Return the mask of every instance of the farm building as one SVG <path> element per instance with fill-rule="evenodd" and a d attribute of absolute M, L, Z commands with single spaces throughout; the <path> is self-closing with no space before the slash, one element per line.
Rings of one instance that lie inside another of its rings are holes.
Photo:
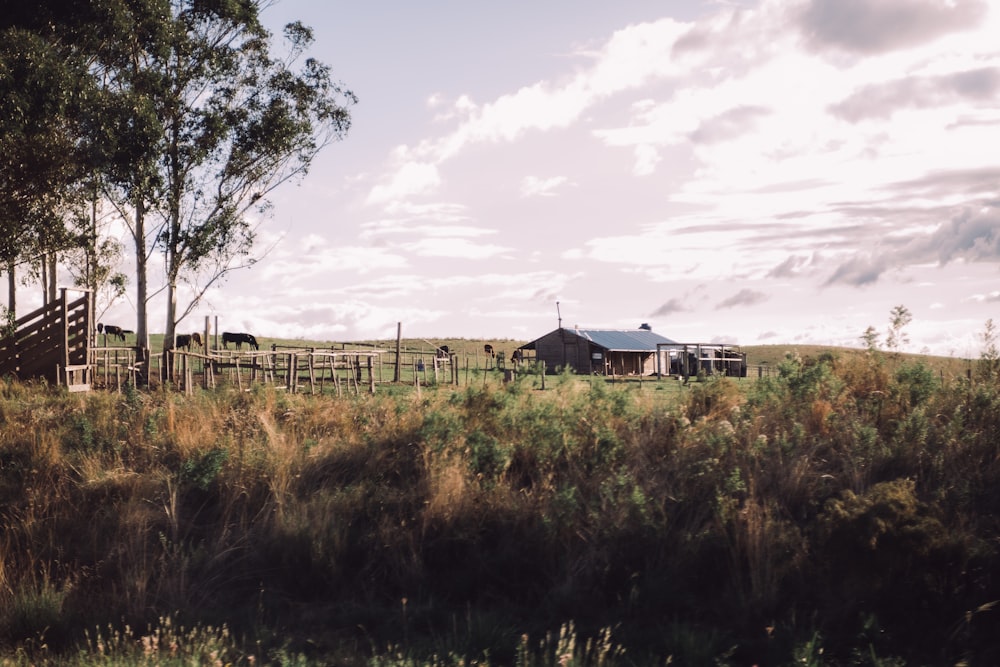
<path fill-rule="evenodd" d="M 537 361 L 545 363 L 546 371 L 551 372 L 558 368 L 571 367 L 576 373 L 606 375 L 649 375 L 658 373 L 657 355 L 659 345 L 661 362 L 668 357 L 664 346 L 677 346 L 676 342 L 653 332 L 648 326 L 634 330 L 620 330 L 568 328 L 560 328 L 522 346 L 519 350 L 533 350 Z"/>
<path fill-rule="evenodd" d="M 588 374 L 632 376 L 643 375 L 676 375 L 686 377 L 701 374 L 720 374 L 737 377 L 746 377 L 746 356 L 735 346 L 721 344 L 679 343 L 653 332 L 648 325 L 644 324 L 637 330 L 625 330 L 559 328 L 520 347 L 515 354 L 522 357 L 526 351 L 533 351 L 536 360 L 545 364 L 546 372 L 552 372 L 559 368 L 569 367 L 578 373 Z"/>

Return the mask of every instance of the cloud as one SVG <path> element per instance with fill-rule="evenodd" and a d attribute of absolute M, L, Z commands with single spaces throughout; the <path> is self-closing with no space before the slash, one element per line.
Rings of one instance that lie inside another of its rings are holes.
<path fill-rule="evenodd" d="M 980 0 L 952 0 L 946 3 L 939 0 L 812 0 L 806 4 L 799 17 L 799 26 L 813 47 L 821 48 L 829 47 L 862 54 L 873 54 L 911 47 L 926 43 L 948 34 L 973 28 L 982 21 L 987 12 L 987 3 Z"/>
<path fill-rule="evenodd" d="M 858 253 L 845 262 L 841 263 L 823 285 L 828 286 L 841 283 L 857 287 L 867 285 L 874 284 L 889 267 L 888 258 L 884 256 L 866 255 Z"/>
<path fill-rule="evenodd" d="M 399 221 L 380 221 L 376 223 L 370 223 L 362 226 L 361 238 L 376 241 L 380 239 L 409 235 L 437 238 L 459 237 L 464 238 L 477 238 L 496 234 L 497 231 L 466 225 L 419 223 L 414 225 Z"/>
<path fill-rule="evenodd" d="M 943 224 L 924 241 L 916 243 L 906 252 L 918 261 L 927 254 L 933 254 L 943 264 L 957 260 L 993 262 L 1000 260 L 1000 210 L 991 207 L 973 212 L 965 210 L 951 220 Z"/>
<path fill-rule="evenodd" d="M 490 244 L 476 244 L 465 238 L 451 237 L 453 238 L 429 238 L 401 245 L 406 250 L 416 255 L 424 257 L 454 258 L 474 260 L 480 260 L 492 258 L 510 252 L 511 248 Z"/>
<path fill-rule="evenodd" d="M 915 198 L 940 200 L 951 195 L 981 196 L 996 197 L 1000 178 L 1000 167 L 988 166 L 963 169 L 954 169 L 946 170 L 936 169 L 916 178 L 898 181 L 884 187 L 891 192 Z M 992 206 L 1000 206 L 1000 202 L 994 202 Z"/>
<path fill-rule="evenodd" d="M 734 108 L 702 121 L 698 127 L 689 135 L 692 142 L 702 144 L 729 140 L 753 130 L 757 119 L 768 114 L 769 110 L 763 107 L 747 105 Z"/>
<path fill-rule="evenodd" d="M 866 252 L 857 251 L 839 265 L 825 282 L 824 286 L 839 284 L 862 286 L 875 284 L 889 269 L 932 264 L 946 265 L 952 262 L 991 263 L 1000 261 L 1000 209 L 993 206 L 976 207 L 966 206 L 960 208 L 946 221 L 933 226 L 909 230 L 904 227 L 897 233 L 888 233 L 884 230 L 879 231 L 879 241 L 886 249 Z M 858 248 L 862 245 L 856 242 L 853 247 Z"/>
<path fill-rule="evenodd" d="M 1000 89 L 1000 68 L 987 67 L 936 76 L 912 77 L 875 83 L 862 87 L 840 102 L 831 106 L 830 111 L 833 115 L 853 123 L 874 118 L 889 119 L 896 111 L 913 108 L 921 109 L 975 101 L 991 101 Z"/>
<path fill-rule="evenodd" d="M 570 181 L 566 176 L 557 176 L 543 179 L 535 176 L 527 176 L 522 180 L 521 187 L 521 195 L 524 197 L 534 197 L 536 196 L 549 197 L 556 195 L 556 190 Z"/>
<path fill-rule="evenodd" d="M 683 312 L 687 312 L 690 310 L 679 298 L 672 298 L 658 307 L 650 316 L 653 317 L 661 317 Z"/>
<path fill-rule="evenodd" d="M 689 26 L 666 17 L 658 21 L 629 26 L 614 33 L 599 51 L 577 52 L 574 56 L 589 63 L 564 80 L 535 82 L 485 103 L 477 103 L 468 95 L 459 95 L 449 109 L 440 95 L 431 95 L 427 104 L 436 111 L 438 120 L 456 124 L 451 131 L 441 136 L 397 149 L 397 158 L 386 181 L 372 189 L 368 199 L 369 203 L 376 204 L 424 192 L 440 184 L 439 167 L 471 146 L 486 143 L 510 143 L 530 132 L 542 132 L 570 127 L 581 119 L 586 111 L 611 96 L 640 87 L 652 80 L 686 71 L 681 63 L 670 57 L 670 46 Z"/>
<path fill-rule="evenodd" d="M 789 278 L 797 276 L 801 268 L 809 263 L 809 258 L 795 255 L 791 255 L 783 262 L 769 271 L 765 276 L 769 278 Z"/>
<path fill-rule="evenodd" d="M 743 289 L 734 295 L 716 304 L 718 308 L 730 308 L 740 306 L 753 306 L 767 301 L 770 297 L 766 294 L 759 291 L 748 289 Z"/>
<path fill-rule="evenodd" d="M 312 279 L 316 276 L 334 273 L 356 273 L 360 274 L 405 268 L 408 264 L 407 260 L 397 252 L 384 248 L 353 245 L 338 245 L 324 240 L 320 237 L 312 235 L 305 251 L 285 252 L 260 262 L 261 276 L 275 284 L 288 285 L 299 284 L 303 281 Z"/>
<path fill-rule="evenodd" d="M 984 294 L 980 293 L 969 296 L 965 300 L 980 304 L 985 303 L 1000 303 L 1000 291 L 994 291 Z"/>
<path fill-rule="evenodd" d="M 441 181 L 436 165 L 424 162 L 416 162 L 410 161 L 401 165 L 385 183 L 377 185 L 371 190 L 368 199 L 368 204 L 385 204 L 397 199 L 423 194 L 431 191 L 439 185 Z"/>

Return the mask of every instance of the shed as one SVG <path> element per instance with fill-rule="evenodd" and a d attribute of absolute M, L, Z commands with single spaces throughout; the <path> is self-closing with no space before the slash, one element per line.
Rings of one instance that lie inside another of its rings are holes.
<path fill-rule="evenodd" d="M 678 346 L 676 342 L 653 332 L 647 324 L 638 329 L 630 330 L 559 328 L 518 348 L 520 350 L 533 350 L 537 361 L 544 362 L 547 373 L 563 367 L 571 367 L 576 373 L 606 375 L 655 375 L 663 365 L 670 366 L 666 346 Z M 662 357 L 658 366 L 657 356 Z"/>

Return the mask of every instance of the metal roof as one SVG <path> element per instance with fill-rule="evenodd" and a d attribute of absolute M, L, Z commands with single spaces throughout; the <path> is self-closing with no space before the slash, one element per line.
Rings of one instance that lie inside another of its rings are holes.
<path fill-rule="evenodd" d="M 658 344 L 676 344 L 676 342 L 646 329 L 622 330 L 575 329 L 571 332 L 589 340 L 596 345 L 610 351 L 656 351 Z"/>
<path fill-rule="evenodd" d="M 622 330 L 566 328 L 562 329 L 569 334 L 576 335 L 589 341 L 595 345 L 609 351 L 644 351 L 655 352 L 658 344 L 670 344 L 677 345 L 677 342 L 646 329 Z M 527 349 L 534 349 L 535 340 L 523 347 Z"/>

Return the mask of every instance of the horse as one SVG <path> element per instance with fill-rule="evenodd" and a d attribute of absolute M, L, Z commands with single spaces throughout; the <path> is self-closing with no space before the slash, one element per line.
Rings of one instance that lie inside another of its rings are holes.
<path fill-rule="evenodd" d="M 222 337 L 224 347 L 228 349 L 228 343 L 232 342 L 236 344 L 236 348 L 237 350 L 241 349 L 243 343 L 247 343 L 253 350 L 259 350 L 259 346 L 257 340 L 252 334 L 246 333 L 223 332 Z"/>
<path fill-rule="evenodd" d="M 200 346 L 204 343 L 199 333 L 196 332 L 189 335 L 187 334 L 180 334 L 176 335 L 176 348 L 184 348 L 189 350 L 192 343 Z"/>
<path fill-rule="evenodd" d="M 124 334 L 131 333 L 131 331 L 127 331 L 116 325 L 103 325 L 102 323 L 98 323 L 97 328 L 98 333 L 104 333 L 114 338 L 119 338 L 123 343 L 126 339 Z"/>
<path fill-rule="evenodd" d="M 484 350 L 485 354 L 491 358 L 495 358 L 495 352 L 493 346 L 490 344 L 484 344 Z"/>

